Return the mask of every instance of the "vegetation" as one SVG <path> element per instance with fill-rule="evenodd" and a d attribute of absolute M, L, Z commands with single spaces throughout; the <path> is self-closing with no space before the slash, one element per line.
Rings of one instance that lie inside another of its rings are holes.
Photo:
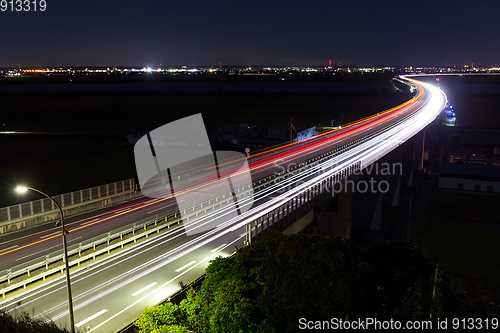
<path fill-rule="evenodd" d="M 333 238 L 313 238 L 302 235 L 285 236 L 272 232 L 267 232 L 261 241 L 243 249 L 235 258 L 216 258 L 206 270 L 206 277 L 200 289 L 196 291 L 191 289 L 179 306 L 169 303 L 152 308 L 146 308 L 136 324 L 142 332 L 182 332 L 186 331 L 205 332 L 293 332 L 298 330 L 299 317 L 314 320 L 373 318 L 380 320 L 421 320 L 429 318 L 433 302 L 432 294 L 434 266 L 405 242 L 392 242 L 380 241 L 366 246 L 350 241 Z"/>
<path fill-rule="evenodd" d="M 42 333 L 66 333 L 71 331 L 65 328 L 60 328 L 54 323 L 50 322 L 46 323 L 41 319 L 33 319 L 26 313 L 22 313 L 14 316 L 3 311 L 0 315 L 0 332 L 17 333 L 25 333 L 29 332 Z"/>
<path fill-rule="evenodd" d="M 436 315 L 443 317 L 470 318 L 498 318 L 500 314 L 500 246 L 498 239 L 500 235 L 500 224 L 498 218 L 498 194 L 488 193 L 455 191 L 439 189 L 435 191 L 425 210 L 421 221 L 412 235 L 418 252 L 439 263 L 438 290 L 439 306 L 436 307 Z"/>

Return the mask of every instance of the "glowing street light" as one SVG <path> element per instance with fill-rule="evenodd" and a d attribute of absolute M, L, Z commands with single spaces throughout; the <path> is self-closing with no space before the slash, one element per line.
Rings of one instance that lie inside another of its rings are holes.
<path fill-rule="evenodd" d="M 20 193 L 25 193 L 28 189 L 29 188 L 21 185 L 19 185 L 16 187 L 16 191 L 18 191 Z"/>
<path fill-rule="evenodd" d="M 62 233 L 63 245 L 63 251 L 66 275 L 67 292 L 68 298 L 68 303 L 70 322 L 71 332 L 75 333 L 73 309 L 71 287 L 70 282 L 69 267 L 68 262 L 67 247 L 66 236 L 68 233 L 64 226 L 64 222 L 63 211 L 61 207 L 55 199 L 48 195 L 43 192 L 33 188 L 21 185 L 16 186 L 16 191 L 20 193 L 24 193 L 28 191 L 28 190 L 32 190 L 41 194 L 48 198 L 56 205 L 60 212 L 61 220 Z"/>

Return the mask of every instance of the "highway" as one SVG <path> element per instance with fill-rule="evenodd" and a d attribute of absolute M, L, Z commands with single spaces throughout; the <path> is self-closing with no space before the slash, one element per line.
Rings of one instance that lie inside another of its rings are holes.
<path fill-rule="evenodd" d="M 293 200 L 306 189 L 352 165 L 360 163 L 363 169 L 417 133 L 435 119 L 446 103 L 446 96 L 438 89 L 428 84 L 415 82 L 420 91 L 416 97 L 400 106 L 352 124 L 340 130 L 323 133 L 313 140 L 303 143 L 283 146 L 254 154 L 248 162 L 253 182 L 276 174 L 336 150 L 346 148 L 344 152 L 313 166 L 302 172 L 294 174 L 253 194 L 253 199 L 241 199 L 240 207 L 247 205 L 247 211 L 204 233 L 187 236 L 183 227 L 172 229 L 98 261 L 87 263 L 71 272 L 75 321 L 78 327 L 97 332 L 113 332 L 137 317 L 145 306 L 152 306 L 177 290 L 179 281 L 186 283 L 202 274 L 209 260 L 219 255 L 230 255 L 236 248 L 242 248 L 245 237 L 245 225 L 288 201 Z M 173 198 L 161 199 L 146 199 L 97 216 L 71 222 L 68 226 L 69 231 L 68 240 L 70 245 L 148 217 L 152 215 L 170 213 L 176 210 Z M 0 306 L 8 311 L 24 310 L 46 320 L 53 320 L 63 325 L 68 323 L 65 281 L 62 276 L 57 279 L 36 284 L 6 297 L 0 302 Z M 61 245 L 59 233 L 53 229 L 4 243 L 0 246 L 1 270 L 10 267 L 15 263 L 40 257 L 52 252 Z M 198 183 L 187 185 L 177 200 L 189 200 L 189 194 L 193 187 L 204 186 L 208 189 L 215 185 L 213 179 L 201 177 Z M 224 207 L 198 219 L 197 223 L 202 224 L 229 211 Z"/>
<path fill-rule="evenodd" d="M 284 145 L 256 153 L 248 160 L 253 182 L 280 172 L 289 167 L 308 160 L 313 157 L 341 147 L 354 140 L 373 131 L 377 128 L 386 124 L 417 105 L 423 101 L 422 93 L 413 100 L 385 112 L 351 124 L 340 130 L 328 131 L 322 134 L 313 140 L 300 144 Z M 71 219 L 66 222 L 68 233 L 68 245 L 75 247 L 78 243 L 145 219 L 152 218 L 157 215 L 172 214 L 176 209 L 176 202 L 171 198 L 167 197 L 166 199 L 154 199 L 146 198 L 135 203 L 82 219 Z M 48 225 L 46 230 L 23 238 L 6 241 L 1 243 L 0 252 L 0 270 L 5 270 L 27 260 L 34 260 L 57 251 L 60 243 L 60 234 L 54 229 L 52 225 Z M 192 187 L 186 187 L 186 197 L 178 200 L 189 200 L 189 192 Z M 202 183 L 212 183 L 214 179 L 209 177 L 200 181 Z"/>

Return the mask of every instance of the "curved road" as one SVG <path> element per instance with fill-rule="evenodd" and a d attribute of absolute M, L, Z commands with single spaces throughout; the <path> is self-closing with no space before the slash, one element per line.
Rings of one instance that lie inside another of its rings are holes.
<path fill-rule="evenodd" d="M 417 133 L 435 119 L 443 109 L 447 98 L 440 90 L 430 85 L 412 80 L 419 89 L 418 95 L 402 105 L 355 123 L 341 130 L 325 132 L 313 140 L 301 144 L 287 145 L 257 153 L 250 158 L 249 165 L 254 181 L 270 176 L 294 165 L 340 148 L 371 135 L 369 139 L 324 162 L 255 193 L 253 207 L 244 213 L 203 234 L 187 236 L 182 228 L 170 230 L 106 258 L 71 271 L 75 322 L 78 327 L 97 332 L 113 332 L 139 316 L 144 306 L 152 306 L 177 290 L 179 281 L 186 283 L 202 274 L 209 260 L 219 255 L 228 255 L 243 245 L 245 225 L 286 202 L 293 199 L 307 188 L 337 173 L 344 168 L 360 162 L 363 169 Z M 106 213 L 70 223 L 68 241 L 70 245 L 131 223 L 142 218 L 176 210 L 173 198 L 162 199 L 147 199 Z M 33 286 L 14 295 L 9 295 L 0 302 L 0 306 L 8 311 L 21 309 L 42 318 L 64 324 L 68 323 L 65 281 L 62 276 L 54 280 Z M 13 263 L 21 262 L 50 253 L 61 245 L 59 234 L 54 229 L 2 244 L 0 248 L 1 269 L 12 267 Z M 180 199 L 189 200 L 190 184 Z M 210 179 L 201 178 L 200 182 L 210 187 Z M 224 214 L 224 209 L 214 211 L 214 214 Z M 206 215 L 207 221 L 213 216 Z"/>

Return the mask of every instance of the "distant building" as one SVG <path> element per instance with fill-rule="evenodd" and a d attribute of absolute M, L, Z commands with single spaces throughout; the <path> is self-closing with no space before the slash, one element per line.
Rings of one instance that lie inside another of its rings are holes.
<path fill-rule="evenodd" d="M 458 129 L 453 132 L 449 149 L 449 158 L 451 162 L 484 164 L 489 165 L 500 165 L 500 131 L 496 130 L 476 130 Z"/>
<path fill-rule="evenodd" d="M 224 123 L 223 126 L 218 128 L 218 139 L 225 142 L 230 142 L 236 145 L 240 138 L 250 136 L 254 136 L 254 137 L 258 135 L 258 130 L 255 124 L 249 123 Z"/>
<path fill-rule="evenodd" d="M 290 123 L 280 123 L 282 124 L 275 125 L 268 128 L 268 137 L 274 139 L 286 141 L 290 141 L 290 130 L 292 130 L 292 138 L 296 138 L 297 133 L 305 130 L 311 127 L 310 123 L 309 125 L 298 123 L 293 123 L 293 130 L 291 127 Z"/>
<path fill-rule="evenodd" d="M 138 132 L 133 132 L 127 135 L 126 134 L 126 139 L 129 145 L 135 145 L 138 140 L 149 132 L 145 131 L 136 131 Z"/>
<path fill-rule="evenodd" d="M 500 193 L 500 166 L 494 166 L 475 164 L 453 163 L 445 163 L 441 165 L 439 180 L 439 188 L 469 191 L 490 192 Z"/>
<path fill-rule="evenodd" d="M 237 146 L 242 149 L 248 148 L 251 150 L 249 151 L 254 151 L 274 146 L 282 143 L 286 141 L 282 140 L 272 139 L 266 138 L 244 137 L 237 140 Z"/>
<path fill-rule="evenodd" d="M 490 192 L 500 193 L 500 131 L 496 130 L 455 129 L 452 134 L 449 149 L 448 160 L 452 163 L 446 163 L 442 164 L 440 169 L 439 188 L 469 191 Z"/>

